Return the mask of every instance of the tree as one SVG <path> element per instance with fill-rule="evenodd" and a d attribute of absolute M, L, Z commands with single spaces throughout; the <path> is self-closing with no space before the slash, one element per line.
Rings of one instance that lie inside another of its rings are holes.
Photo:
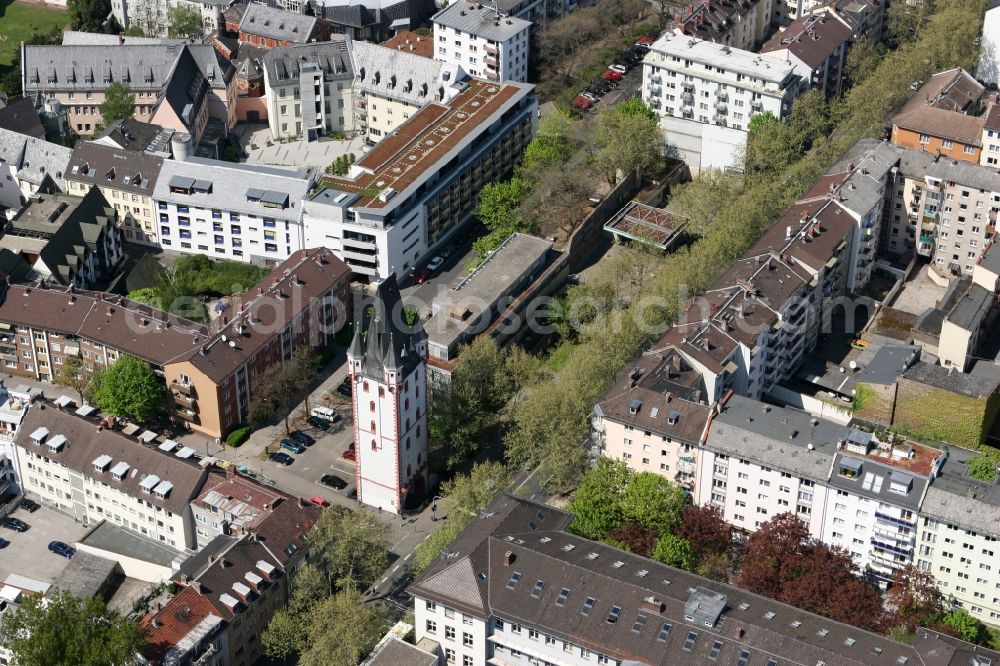
<path fill-rule="evenodd" d="M 117 120 L 132 118 L 135 111 L 135 96 L 125 84 L 117 81 L 108 86 L 105 92 L 105 100 L 100 106 L 103 127 L 107 127 Z"/>
<path fill-rule="evenodd" d="M 708 555 L 724 555 L 731 545 L 732 539 L 732 526 L 724 521 L 721 511 L 713 505 L 702 506 L 693 504 L 685 507 L 681 521 L 675 533 L 689 542 L 697 559 L 702 562 Z"/>
<path fill-rule="evenodd" d="M 700 558 L 697 573 L 702 576 L 721 583 L 728 583 L 732 575 L 733 569 L 732 563 L 727 555 L 710 552 Z"/>
<path fill-rule="evenodd" d="M 646 557 L 650 557 L 658 541 L 657 536 L 653 531 L 638 523 L 630 521 L 610 531 L 606 536 L 605 541 L 616 545 L 630 552 Z"/>
<path fill-rule="evenodd" d="M 885 596 L 886 617 L 884 623 L 886 629 L 904 625 L 910 633 L 914 632 L 918 626 L 929 626 L 940 621 L 944 613 L 944 605 L 942 596 L 936 585 L 933 574 L 923 571 L 912 565 L 908 565 L 894 572 L 892 585 L 888 589 Z"/>
<path fill-rule="evenodd" d="M 97 403 L 103 411 L 114 416 L 126 418 L 138 423 L 148 422 L 163 409 L 164 393 L 163 386 L 150 365 L 137 357 L 124 354 L 100 373 L 98 386 L 95 395 Z"/>
<path fill-rule="evenodd" d="M 366 602 L 359 592 L 353 589 L 343 589 L 315 606 L 314 611 L 308 619 L 308 648 L 301 653 L 300 665 L 305 666 L 354 666 L 376 645 L 386 626 L 388 618 L 383 606 Z"/>
<path fill-rule="evenodd" d="M 739 179 L 718 169 L 703 169 L 695 179 L 673 189 L 670 203 L 691 220 L 686 231 L 703 236 L 718 217 L 719 212 L 728 205 L 741 191 L 741 183 Z"/>
<path fill-rule="evenodd" d="M 79 598 L 66 591 L 58 591 L 44 598 L 40 595 L 26 596 L 17 612 L 5 614 L 0 630 L 0 641 L 10 652 L 14 663 L 24 666 L 74 665 L 79 666 L 125 666 L 134 662 L 145 642 L 144 636 L 136 624 L 115 611 L 107 609 L 100 597 Z"/>
<path fill-rule="evenodd" d="M 624 461 L 601 457 L 597 461 L 594 467 L 585 475 L 567 508 L 575 516 L 570 528 L 573 532 L 590 539 L 601 539 L 624 522 L 626 515 L 623 499 L 630 479 L 631 473 Z"/>
<path fill-rule="evenodd" d="M 618 107 L 610 108 L 606 107 L 597 115 L 594 162 L 610 185 L 618 183 L 618 173 L 627 173 L 635 169 L 647 172 L 662 161 L 665 142 L 664 137 L 656 121 L 651 119 L 647 114 L 637 112 L 634 104 L 619 112 Z"/>
<path fill-rule="evenodd" d="M 665 564 L 690 571 L 694 570 L 696 562 L 690 543 L 679 537 L 669 534 L 663 534 L 657 543 L 652 553 L 652 558 Z"/>
<path fill-rule="evenodd" d="M 147 287 L 131 291 L 127 295 L 127 299 L 156 308 L 161 310 L 161 298 L 158 291 L 155 287 Z"/>
<path fill-rule="evenodd" d="M 979 645 L 989 645 L 991 637 L 990 633 L 986 626 L 979 620 L 971 615 L 964 609 L 959 608 L 947 613 L 942 620 L 943 624 L 954 629 L 960 639 Z"/>
<path fill-rule="evenodd" d="M 87 369 L 80 358 L 77 356 L 65 356 L 64 361 L 53 381 L 56 385 L 76 391 L 82 403 L 84 400 L 84 394 L 91 381 L 93 375 L 93 371 Z"/>
<path fill-rule="evenodd" d="M 323 560 L 327 574 L 338 589 L 366 589 L 379 578 L 388 566 L 388 549 L 389 527 L 378 519 L 377 515 L 369 509 L 361 508 L 350 510 L 339 507 L 328 507 L 322 513 L 319 519 L 310 532 L 310 539 L 313 549 Z"/>
<path fill-rule="evenodd" d="M 290 431 L 289 416 L 305 393 L 307 413 L 309 411 L 308 398 L 308 386 L 315 376 L 317 357 L 309 348 L 301 348 L 293 353 L 291 359 L 269 368 L 258 377 L 257 384 L 250 397 L 249 414 L 251 420 L 258 423 L 271 421 L 280 417 L 283 421 L 286 434 Z"/>
<path fill-rule="evenodd" d="M 479 196 L 479 203 L 474 213 L 477 218 L 490 232 L 510 225 L 511 219 L 515 217 L 520 204 L 530 192 L 532 187 L 530 183 L 520 178 L 514 177 L 507 181 L 488 183 L 481 188 Z"/>
<path fill-rule="evenodd" d="M 167 15 L 168 31 L 169 37 L 180 38 L 188 38 L 200 36 L 204 32 L 203 20 L 200 12 L 197 8 L 185 3 L 179 3 L 168 8 Z"/>
<path fill-rule="evenodd" d="M 656 534 L 661 535 L 674 532 L 680 523 L 686 500 L 683 489 L 658 474 L 647 472 L 640 472 L 631 476 L 626 486 L 623 499 L 623 508 L 627 518 L 649 529 Z"/>
<path fill-rule="evenodd" d="M 833 548 L 810 538 L 807 526 L 792 513 L 782 513 L 767 521 L 749 537 L 737 582 L 740 587 L 837 621 L 849 623 L 870 630 L 877 628 L 882 621 L 882 604 L 878 590 L 857 578 L 850 552 L 837 548 Z"/>
<path fill-rule="evenodd" d="M 85 32 L 101 32 L 104 23 L 111 11 L 110 0 L 68 0 L 67 5 L 72 29 Z"/>
<path fill-rule="evenodd" d="M 658 115 L 638 97 L 632 97 L 622 102 L 615 107 L 615 113 L 624 117 L 638 117 L 647 119 L 650 123 L 658 123 L 659 119 Z"/>
<path fill-rule="evenodd" d="M 303 652 L 309 646 L 308 629 L 313 608 L 329 595 L 329 589 L 325 576 L 312 564 L 306 563 L 296 573 L 292 581 L 292 590 L 287 606 L 277 611 L 261 635 L 261 640 L 266 656 L 286 661 L 293 655 Z"/>
<path fill-rule="evenodd" d="M 136 25 L 133 25 L 124 31 L 125 36 L 130 37 L 145 37 L 145 34 L 140 26 Z"/>

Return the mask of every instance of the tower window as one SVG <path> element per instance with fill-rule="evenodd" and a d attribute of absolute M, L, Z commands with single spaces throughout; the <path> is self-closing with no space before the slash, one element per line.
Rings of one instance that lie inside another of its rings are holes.
<path fill-rule="evenodd" d="M 374 438 L 371 442 L 371 450 L 373 451 L 377 451 L 377 443 L 375 439 Z"/>
<path fill-rule="evenodd" d="M 412 475 L 412 470 L 411 465 L 407 465 L 407 469 L 406 473 L 407 477 L 413 476 Z"/>
<path fill-rule="evenodd" d="M 368 382 L 364 380 L 363 385 L 363 390 L 366 392 L 368 392 L 369 388 Z"/>
<path fill-rule="evenodd" d="M 409 400 L 408 398 L 404 400 L 404 409 L 409 409 Z"/>
<path fill-rule="evenodd" d="M 380 386 L 378 390 L 378 393 L 380 398 L 384 398 L 385 396 L 385 391 L 384 387 Z"/>
<path fill-rule="evenodd" d="M 370 431 L 374 434 L 376 430 L 376 424 L 374 420 L 370 422 Z"/>
<path fill-rule="evenodd" d="M 408 436 L 405 444 L 406 450 L 409 450 L 410 448 L 410 439 Z"/>
<path fill-rule="evenodd" d="M 375 410 L 375 403 L 374 401 L 370 401 L 370 411 L 374 412 Z"/>

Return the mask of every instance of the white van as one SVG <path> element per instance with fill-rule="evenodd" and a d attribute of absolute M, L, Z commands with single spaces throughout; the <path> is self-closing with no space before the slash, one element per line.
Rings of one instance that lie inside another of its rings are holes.
<path fill-rule="evenodd" d="M 332 421 L 336 415 L 336 412 L 331 408 L 321 405 L 316 405 L 311 409 L 310 416 L 317 416 Z"/>

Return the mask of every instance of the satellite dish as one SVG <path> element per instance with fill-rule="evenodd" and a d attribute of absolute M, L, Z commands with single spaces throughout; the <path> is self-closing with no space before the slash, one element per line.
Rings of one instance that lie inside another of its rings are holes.
<path fill-rule="evenodd" d="M 852 360 L 851 360 L 849 364 L 850 369 L 852 370 L 856 370 L 858 369 L 858 365 L 856 361 Z"/>
<path fill-rule="evenodd" d="M 236 345 L 235 341 L 229 341 L 229 343 L 228 343 L 231 348 L 235 348 L 236 346 Z"/>

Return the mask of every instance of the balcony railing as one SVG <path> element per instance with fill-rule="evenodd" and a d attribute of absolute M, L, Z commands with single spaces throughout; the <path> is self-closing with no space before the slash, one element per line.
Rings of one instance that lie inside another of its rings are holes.
<path fill-rule="evenodd" d="M 174 401 L 180 405 L 190 409 L 196 410 L 197 401 L 194 397 L 186 395 L 179 393 L 173 395 Z"/>
<path fill-rule="evenodd" d="M 170 384 L 170 389 L 181 394 L 192 398 L 196 397 L 196 391 L 193 385 L 184 383 L 174 379 Z"/>
<path fill-rule="evenodd" d="M 190 410 L 180 407 L 179 407 L 173 412 L 176 417 L 193 424 L 200 424 L 200 416 L 196 413 Z"/>

